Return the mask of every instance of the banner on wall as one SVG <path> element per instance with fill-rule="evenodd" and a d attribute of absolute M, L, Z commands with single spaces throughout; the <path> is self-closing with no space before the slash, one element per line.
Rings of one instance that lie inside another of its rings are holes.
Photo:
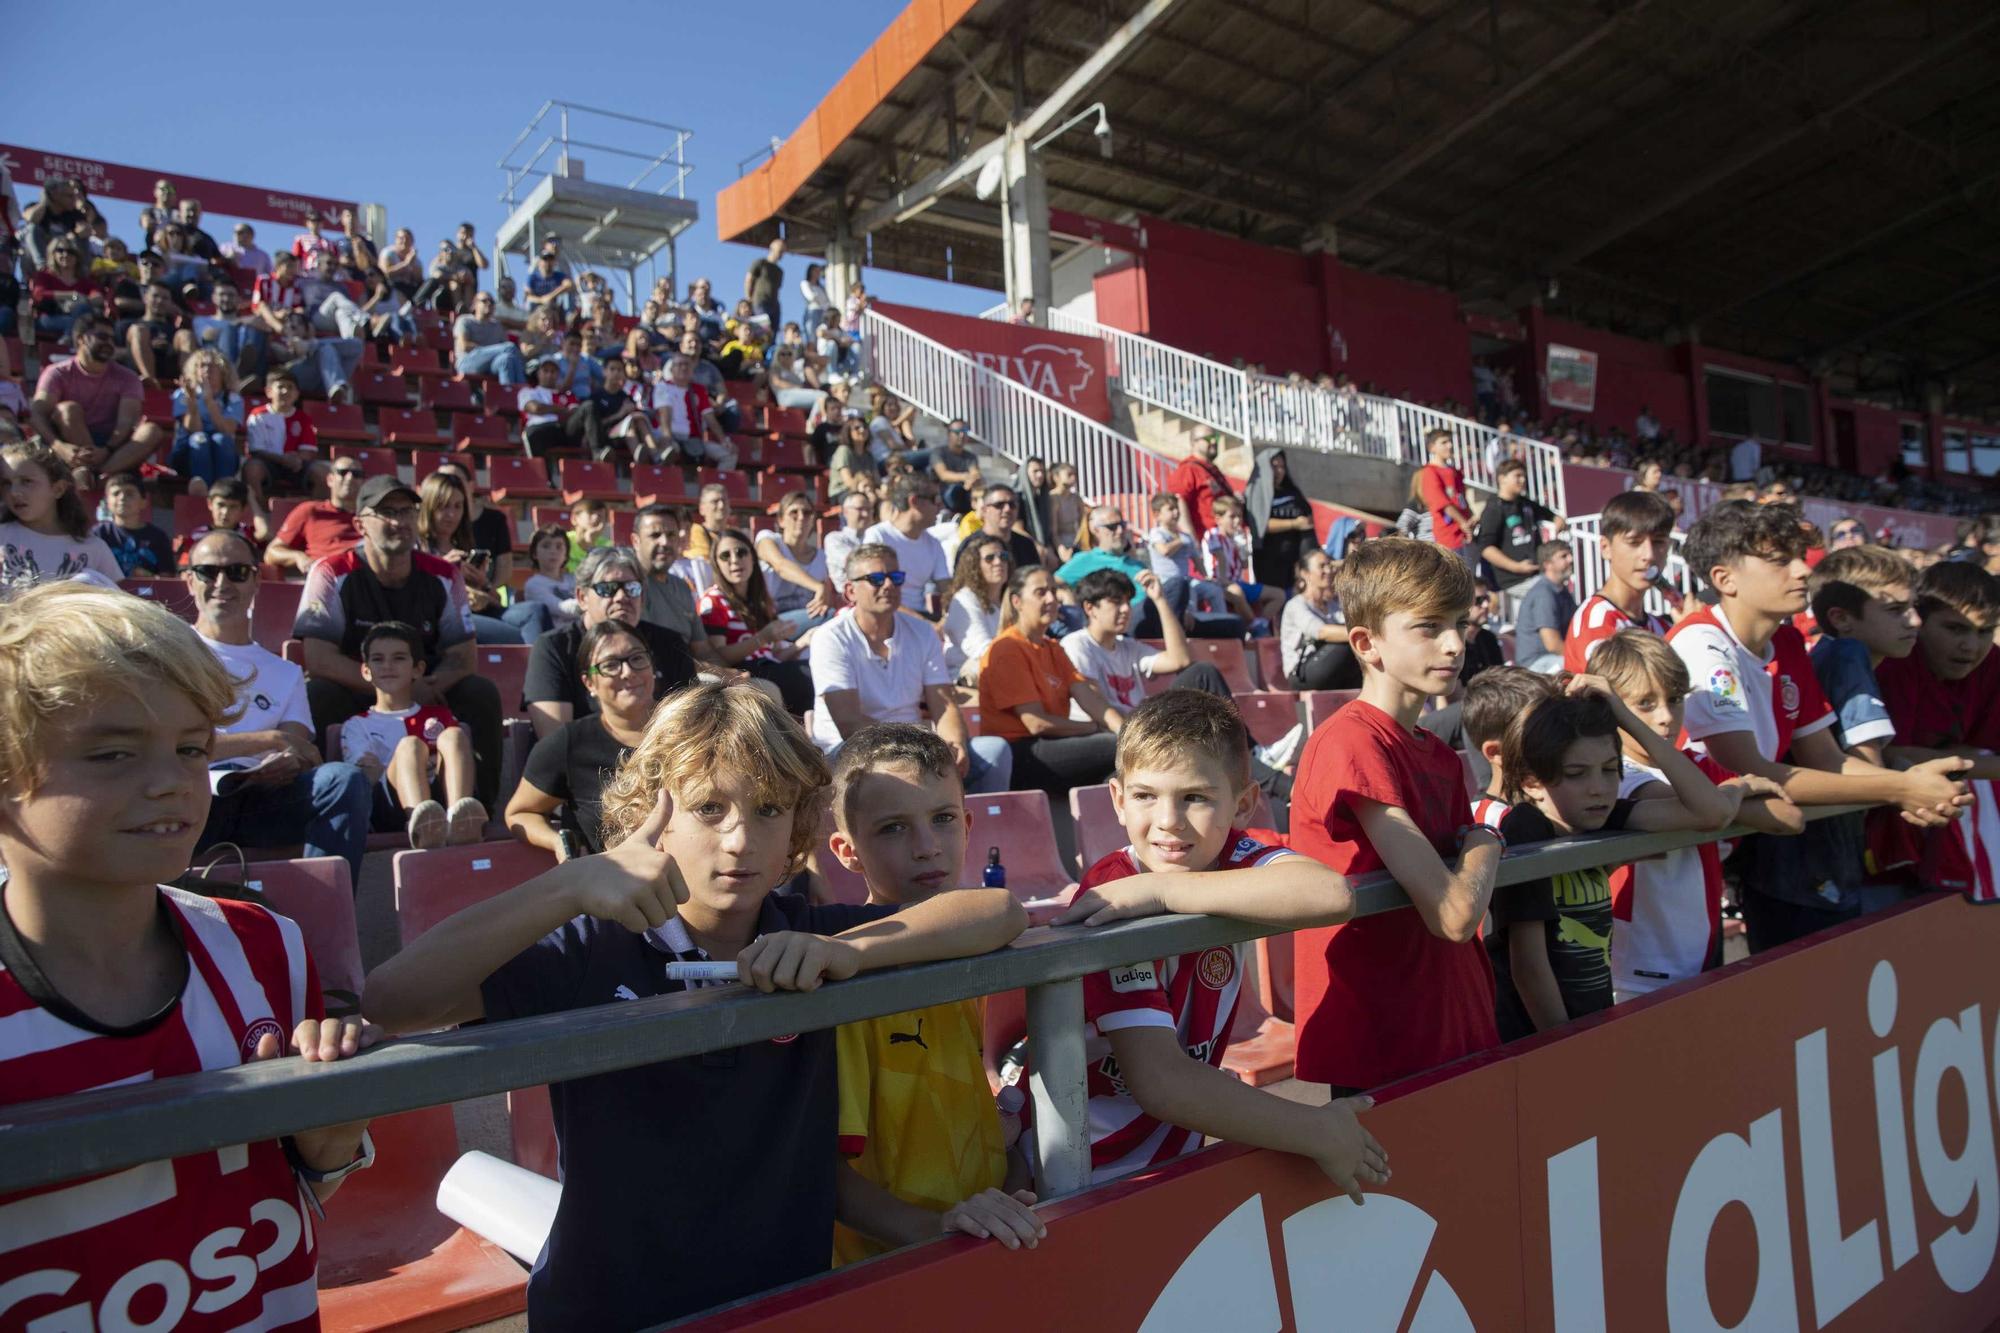
<path fill-rule="evenodd" d="M 340 210 L 355 207 L 354 203 L 319 196 L 228 183 L 147 168 L 124 165 L 0 143 L 0 166 L 18 186 L 40 187 L 51 175 L 77 180 L 88 195 L 98 199 L 107 198 L 152 203 L 154 182 L 163 178 L 173 183 L 179 199 L 197 199 L 207 215 L 300 225 L 308 208 L 317 209 L 332 227 L 337 226 Z"/>
<path fill-rule="evenodd" d="M 1111 419 L 1104 346 L 1102 340 L 1020 325 L 878 302 L 874 306 L 880 313 L 963 354 L 983 366 L 1104 424 Z"/>
<path fill-rule="evenodd" d="M 1547 345 L 1546 366 L 1546 395 L 1550 406 L 1586 413 L 1594 412 L 1598 369 L 1598 353 L 1554 343 Z"/>
<path fill-rule="evenodd" d="M 2000 1169 L 1995 1149 L 1996 1018 L 2000 1018 L 2000 915 L 1954 897 L 1937 897 L 1670 989 L 1545 1039 L 1383 1092 L 1367 1124 L 1390 1151 L 1393 1181 L 1360 1207 L 1337 1197 L 1310 1162 L 1271 1152 L 1226 1148 L 1043 1209 L 1050 1233 L 1032 1252 L 961 1240 L 931 1243 L 695 1322 L 700 1329 L 829 1330 L 949 1326 L 959 1333 L 1050 1327 L 1177 1333 L 1219 1329 L 1453 1333 L 1522 1329 L 1643 1333 L 1729 1328 L 1870 1333 L 1885 1329 L 1987 1330 L 2000 1305 Z"/>

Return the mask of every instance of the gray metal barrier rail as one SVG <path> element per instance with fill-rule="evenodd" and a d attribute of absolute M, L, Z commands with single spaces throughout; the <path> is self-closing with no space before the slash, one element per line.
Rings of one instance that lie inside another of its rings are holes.
<path fill-rule="evenodd" d="M 1164 957 L 1285 932 L 1219 916 L 1159 916 L 1094 929 L 1033 927 L 1006 949 L 980 956 L 867 974 L 807 994 L 708 989 L 408 1038 L 327 1066 L 285 1059 L 0 1108 L 0 1193 L 329 1125 L 622 1069 L 1025 986 L 1036 1054 L 1030 1081 L 1038 1126 L 1037 1186 L 1046 1199 L 1078 1189 L 1088 1180 L 1081 977 L 1135 960 Z M 1507 853 L 1497 877 L 1503 886 L 1597 865 L 1621 863 L 1745 832 L 1737 828 L 1723 833 L 1603 834 L 1558 839 Z M 1388 876 L 1375 873 L 1355 880 L 1356 917 L 1406 907 L 1409 899 Z M 1816 809 L 1812 819 L 1853 812 L 1854 806 Z"/>

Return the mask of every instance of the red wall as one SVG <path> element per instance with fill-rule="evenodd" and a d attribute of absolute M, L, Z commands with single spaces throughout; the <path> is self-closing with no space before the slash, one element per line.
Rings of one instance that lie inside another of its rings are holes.
<path fill-rule="evenodd" d="M 1327 295 L 1330 370 L 1351 374 L 1359 385 L 1375 384 L 1391 395 L 1430 401 L 1450 399 L 1469 404 L 1473 398 L 1469 336 L 1457 299 L 1449 292 L 1358 271 L 1330 257 L 1320 256 L 1320 280 Z"/>
<path fill-rule="evenodd" d="M 1828 397 L 1828 419 L 1825 425 L 1826 459 L 1830 464 L 1839 464 L 1835 451 L 1832 417 L 1837 412 L 1851 413 L 1854 421 L 1855 445 L 1855 470 L 1859 475 L 1872 478 L 1880 474 L 1900 457 L 1902 448 L 1901 423 L 1907 420 L 1922 421 L 1922 414 L 1882 408 L 1871 404 Z"/>
<path fill-rule="evenodd" d="M 1692 440 L 1695 429 L 1694 407 L 1686 365 L 1686 349 L 1641 341 L 1528 311 L 1522 317 L 1539 334 L 1534 357 L 1534 381 L 1519 383 L 1524 399 L 1538 405 L 1542 399 L 1541 376 L 1546 372 L 1545 344 L 1552 342 L 1594 352 L 1599 356 L 1596 407 L 1588 418 L 1594 428 L 1616 427 L 1631 434 L 1642 408 L 1649 407 L 1663 427 L 1681 441 Z"/>

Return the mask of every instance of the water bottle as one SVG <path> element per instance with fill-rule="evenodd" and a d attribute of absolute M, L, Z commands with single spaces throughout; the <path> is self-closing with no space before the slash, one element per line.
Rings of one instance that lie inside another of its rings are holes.
<path fill-rule="evenodd" d="M 985 887 L 1004 888 L 1007 883 L 1005 867 L 1002 863 L 1000 850 L 997 846 L 989 847 L 987 862 L 982 875 L 982 882 Z"/>

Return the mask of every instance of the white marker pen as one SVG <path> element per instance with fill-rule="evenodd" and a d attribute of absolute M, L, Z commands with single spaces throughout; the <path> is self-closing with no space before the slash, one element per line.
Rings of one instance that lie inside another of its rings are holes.
<path fill-rule="evenodd" d="M 665 964 L 666 979 L 682 981 L 738 981 L 738 964 L 732 961 L 699 961 L 691 962 L 677 961 Z"/>

